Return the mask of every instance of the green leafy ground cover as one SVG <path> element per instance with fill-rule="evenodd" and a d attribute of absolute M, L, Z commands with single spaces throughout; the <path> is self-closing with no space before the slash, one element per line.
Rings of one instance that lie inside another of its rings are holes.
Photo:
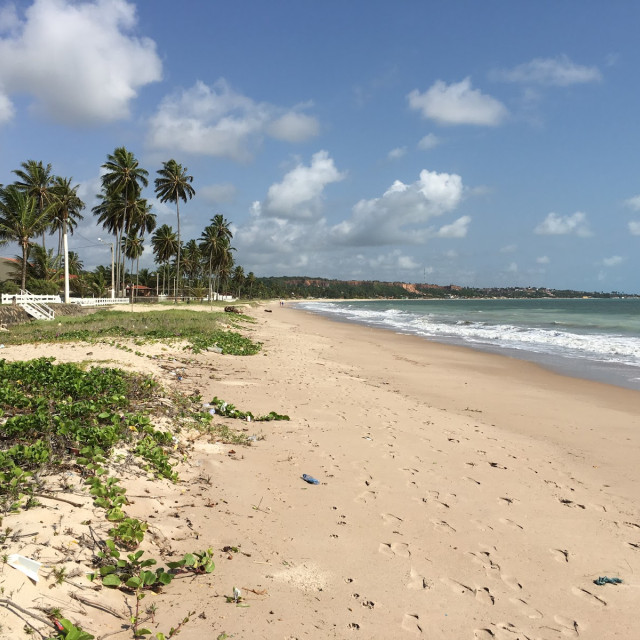
<path fill-rule="evenodd" d="M 48 489 L 53 477 L 64 490 L 60 477 L 73 471 L 111 526 L 102 551 L 94 555 L 94 572 L 87 577 L 136 596 L 129 627 L 134 639 L 151 635 L 151 631 L 140 624 L 145 620 L 140 604 L 147 591 L 159 591 L 171 583 L 175 575 L 183 573 L 202 574 L 214 572 L 212 549 L 193 551 L 159 569 L 155 558 L 142 558 L 143 552 L 136 548 L 143 542 L 149 524 L 126 514 L 129 501 L 114 462 L 124 457 L 130 465 L 173 482 L 180 481 L 175 468 L 179 459 L 186 459 L 187 452 L 177 436 L 184 429 L 194 429 L 224 442 L 251 444 L 245 433 L 214 422 L 214 416 L 202 405 L 200 396 L 164 390 L 152 377 L 112 368 L 65 363 L 56 364 L 52 357 L 20 362 L 0 361 L 0 516 L 38 507 L 38 497 L 54 497 Z M 194 352 L 215 345 L 227 353 L 246 355 L 258 352 L 260 345 L 227 328 L 237 325 L 238 315 L 209 314 L 179 310 L 147 313 L 107 312 L 84 317 L 64 319 L 59 325 L 39 322 L 13 328 L 5 343 L 74 341 L 107 342 L 132 351 L 112 338 L 130 338 L 137 344 L 186 340 Z M 95 636 L 75 626 L 58 611 L 49 616 L 57 630 L 56 640 L 89 640 Z M 167 633 L 153 634 L 157 640 L 173 637 L 190 618 L 191 613 Z M 65 580 L 65 567 L 53 572 L 58 584 Z M 155 428 L 162 419 L 163 429 Z"/>
<path fill-rule="evenodd" d="M 247 328 L 254 321 L 249 316 L 219 312 L 204 312 L 181 309 L 164 309 L 166 310 L 135 313 L 124 311 L 102 310 L 86 316 L 60 317 L 57 321 L 41 321 L 13 326 L 10 332 L 3 335 L 4 344 L 46 343 L 75 341 L 96 342 L 112 339 L 131 339 L 138 345 L 154 342 L 186 341 L 193 352 L 198 353 L 210 347 L 220 347 L 223 354 L 240 355 L 253 355 L 259 352 L 261 345 L 233 329 Z"/>

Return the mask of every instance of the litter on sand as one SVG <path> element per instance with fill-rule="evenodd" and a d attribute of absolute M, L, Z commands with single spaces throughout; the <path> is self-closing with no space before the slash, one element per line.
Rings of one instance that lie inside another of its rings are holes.
<path fill-rule="evenodd" d="M 598 577 L 596 580 L 592 581 L 597 585 L 603 585 L 608 584 L 606 583 L 617 585 L 615 584 L 620 584 L 623 582 L 620 578 L 614 577 L 615 578 L 610 578 L 606 576 L 602 577 Z"/>
<path fill-rule="evenodd" d="M 313 477 L 307 474 L 302 474 L 302 479 L 308 483 L 317 485 L 318 483 L 319 485 L 319 481 Z"/>
<path fill-rule="evenodd" d="M 7 564 L 23 573 L 28 577 L 35 582 L 39 581 L 38 569 L 42 566 L 41 563 L 18 554 L 10 554 L 7 559 Z"/>

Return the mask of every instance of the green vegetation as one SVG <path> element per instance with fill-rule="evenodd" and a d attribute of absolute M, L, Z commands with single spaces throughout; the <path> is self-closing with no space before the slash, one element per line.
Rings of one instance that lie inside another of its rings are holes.
<path fill-rule="evenodd" d="M 57 323 L 45 322 L 36 322 L 14 326 L 3 338 L 5 344 L 79 341 L 93 342 L 111 339 L 133 339 L 136 345 L 155 342 L 186 341 L 194 354 L 210 348 L 219 347 L 223 354 L 238 355 L 253 355 L 260 351 L 261 345 L 226 327 L 230 325 L 237 328 L 253 322 L 252 318 L 239 314 L 227 314 L 222 311 L 209 313 L 192 311 L 184 309 L 165 309 L 161 311 L 133 314 L 129 312 L 106 310 L 83 316 L 61 317 Z"/>
<path fill-rule="evenodd" d="M 133 464 L 129 455 L 124 455 L 125 463 L 113 459 L 113 448 L 125 449 L 149 472 L 175 482 L 179 480 L 171 457 L 181 453 L 176 435 L 182 425 L 217 434 L 211 414 L 202 410 L 200 397 L 173 396 L 177 429 L 162 431 L 153 426 L 154 411 L 165 416 L 167 410 L 162 389 L 149 377 L 101 367 L 82 368 L 74 364 L 55 364 L 50 357 L 30 361 L 10 363 L 0 359 L 0 416 L 5 421 L 0 426 L 0 435 L 4 448 L 0 452 L 0 509 L 6 513 L 36 507 L 36 495 L 50 496 L 45 478 L 73 470 L 82 478 L 96 506 L 104 511 L 106 520 L 115 523 L 94 559 L 95 571 L 87 577 L 101 582 L 103 586 L 122 590 L 135 596 L 135 605 L 130 616 L 130 629 L 135 639 L 153 634 L 142 623 L 140 603 L 148 591 L 160 592 L 179 574 L 203 575 L 213 573 L 215 566 L 212 549 L 189 552 L 162 567 L 137 547 L 143 542 L 149 524 L 126 514 L 128 499 L 117 475 L 109 475 L 111 465 Z M 57 631 L 52 640 L 91 640 L 93 636 L 70 622 L 58 612 L 51 618 Z M 174 637 L 192 616 L 191 612 L 166 634 L 159 632 L 153 636 L 159 640 Z M 53 568 L 52 575 L 58 585 L 67 579 L 65 566 Z M 234 443 L 247 442 L 245 434 L 239 434 Z M 11 535 L 12 530 L 7 528 L 0 540 Z M 232 435 L 232 431 L 223 425 L 226 434 Z"/>
<path fill-rule="evenodd" d="M 261 416 L 255 416 L 250 412 L 245 412 L 238 409 L 232 404 L 223 401 L 216 397 L 214 397 L 210 403 L 218 415 L 231 418 L 249 421 L 289 421 L 290 419 L 288 415 L 282 415 L 272 411 L 268 414 Z"/>
<path fill-rule="evenodd" d="M 306 298 L 347 299 L 369 299 L 384 298 L 399 299 L 404 298 L 419 299 L 466 298 L 576 298 L 589 297 L 600 298 L 617 297 L 626 295 L 618 292 L 607 293 L 566 290 L 556 290 L 538 287 L 469 288 L 452 285 L 438 285 L 421 283 L 411 284 L 399 282 L 364 281 L 346 281 L 321 278 L 297 277 L 261 277 L 254 279 L 253 294 L 255 298 L 285 298 L 302 299 Z"/>

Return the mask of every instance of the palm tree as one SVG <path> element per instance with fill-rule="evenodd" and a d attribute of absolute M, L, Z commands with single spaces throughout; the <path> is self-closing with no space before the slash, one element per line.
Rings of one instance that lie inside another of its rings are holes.
<path fill-rule="evenodd" d="M 177 224 L 177 240 L 178 244 L 176 268 L 176 281 L 179 287 L 180 279 L 180 265 L 181 243 L 180 228 L 179 199 L 185 203 L 195 195 L 195 191 L 191 185 L 193 177 L 187 174 L 187 167 L 183 167 L 173 159 L 163 163 L 163 168 L 158 171 L 159 177 L 155 179 L 155 191 L 161 202 L 172 202 L 176 204 Z"/>
<path fill-rule="evenodd" d="M 158 228 L 153 235 L 151 239 L 152 247 L 156 263 L 165 265 L 163 272 L 163 292 L 165 289 L 165 277 L 169 261 L 173 256 L 177 255 L 178 247 L 178 243 L 176 235 L 172 228 L 165 224 Z"/>
<path fill-rule="evenodd" d="M 249 287 L 249 298 L 252 298 L 252 290 L 256 280 L 254 273 L 252 271 L 247 274 L 246 281 Z"/>
<path fill-rule="evenodd" d="M 226 239 L 218 261 L 217 270 L 221 291 L 224 293 L 225 288 L 231 275 L 234 262 L 233 254 L 232 253 L 235 249 L 229 245 L 229 241 Z"/>
<path fill-rule="evenodd" d="M 208 259 L 209 265 L 210 297 L 212 294 L 212 271 L 218 271 L 218 267 L 223 260 L 225 250 L 229 247 L 229 243 L 232 237 L 232 234 L 229 228 L 229 223 L 222 214 L 217 214 L 211 219 L 211 224 L 206 227 L 202 233 L 200 239 L 200 247 L 203 254 Z M 214 289 L 216 288 L 214 279 Z"/>
<path fill-rule="evenodd" d="M 239 265 L 235 267 L 233 272 L 232 279 L 233 283 L 236 288 L 236 297 L 240 299 L 241 290 L 244 284 L 245 280 L 244 270 L 242 266 Z"/>
<path fill-rule="evenodd" d="M 46 208 L 44 211 L 39 210 L 36 198 L 19 189 L 16 185 L 10 185 L 0 191 L 0 239 L 16 242 L 22 247 L 22 263 L 21 288 L 25 290 L 26 284 L 27 264 L 32 237 L 43 232 L 46 228 L 49 212 Z"/>
<path fill-rule="evenodd" d="M 139 267 L 139 259 L 142 254 L 144 249 L 143 245 L 142 238 L 135 233 L 132 232 L 122 239 L 122 249 L 123 255 L 131 260 L 131 272 L 133 272 L 133 262 L 136 261 L 138 269 Z M 136 277 L 136 292 L 137 294 L 138 279 Z M 131 289 L 133 299 L 133 285 Z"/>
<path fill-rule="evenodd" d="M 191 239 L 184 247 L 184 251 L 182 254 L 184 271 L 191 282 L 199 278 L 201 270 L 202 254 L 198 245 L 195 240 Z"/>
<path fill-rule="evenodd" d="M 56 176 L 51 190 L 53 195 L 52 210 L 52 229 L 62 232 L 62 252 L 64 260 L 64 302 L 69 303 L 69 256 L 67 235 L 69 229 L 73 234 L 73 229 L 83 217 L 80 212 L 85 206 L 83 201 L 77 196 L 78 185 L 71 187 L 72 178 L 63 178 Z"/>
<path fill-rule="evenodd" d="M 140 166 L 134 155 L 123 147 L 117 147 L 112 154 L 108 154 L 106 163 L 101 166 L 105 171 L 101 179 L 102 192 L 101 197 L 103 201 L 92 210 L 98 217 L 104 228 L 116 236 L 116 246 L 118 253 L 122 248 L 122 238 L 129 233 L 132 223 L 132 211 L 139 199 L 142 187 L 148 186 L 148 172 Z M 115 263 L 120 270 L 120 252 Z M 117 277 L 118 284 L 121 279 Z"/>
<path fill-rule="evenodd" d="M 53 198 L 52 189 L 54 178 L 51 172 L 52 169 L 51 164 L 43 165 L 42 161 L 29 160 L 21 164 L 21 169 L 13 170 L 13 173 L 22 181 L 16 181 L 15 184 L 18 189 L 35 198 L 37 202 L 37 208 L 42 215 L 46 208 L 51 202 Z M 48 224 L 42 228 L 42 245 L 45 249 L 45 233 L 48 229 Z"/>
<path fill-rule="evenodd" d="M 29 249 L 29 256 L 27 264 L 27 279 L 42 280 L 58 284 L 61 276 L 60 257 L 54 255 L 53 249 L 44 249 L 40 244 L 33 244 Z M 16 256 L 16 259 L 21 260 L 21 256 Z"/>

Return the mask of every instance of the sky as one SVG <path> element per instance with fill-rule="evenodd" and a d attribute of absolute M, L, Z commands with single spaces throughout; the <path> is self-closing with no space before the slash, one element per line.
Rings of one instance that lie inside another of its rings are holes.
<path fill-rule="evenodd" d="M 175 206 L 157 201 L 152 184 L 163 162 L 173 158 L 187 168 L 196 194 L 180 208 L 182 240 L 196 239 L 218 212 L 231 221 L 235 261 L 259 277 L 280 275 L 449 284 L 478 287 L 526 286 L 640 293 L 640 92 L 638 88 L 640 3 L 617 0 L 538 0 L 531 2 L 460 0 L 268 0 L 201 1 L 191 0 L 39 0 L 0 2 L 0 184 L 10 184 L 23 161 L 50 163 L 54 174 L 72 178 L 86 206 L 85 217 L 68 243 L 88 269 L 110 262 L 109 238 L 92 213 L 100 187 L 101 166 L 116 147 L 125 146 L 149 173 L 149 187 L 144 191 L 160 224 L 176 225 Z M 147 245 L 140 266 L 154 269 L 152 249 Z M 0 254 L 14 256 L 9 245 Z"/>

